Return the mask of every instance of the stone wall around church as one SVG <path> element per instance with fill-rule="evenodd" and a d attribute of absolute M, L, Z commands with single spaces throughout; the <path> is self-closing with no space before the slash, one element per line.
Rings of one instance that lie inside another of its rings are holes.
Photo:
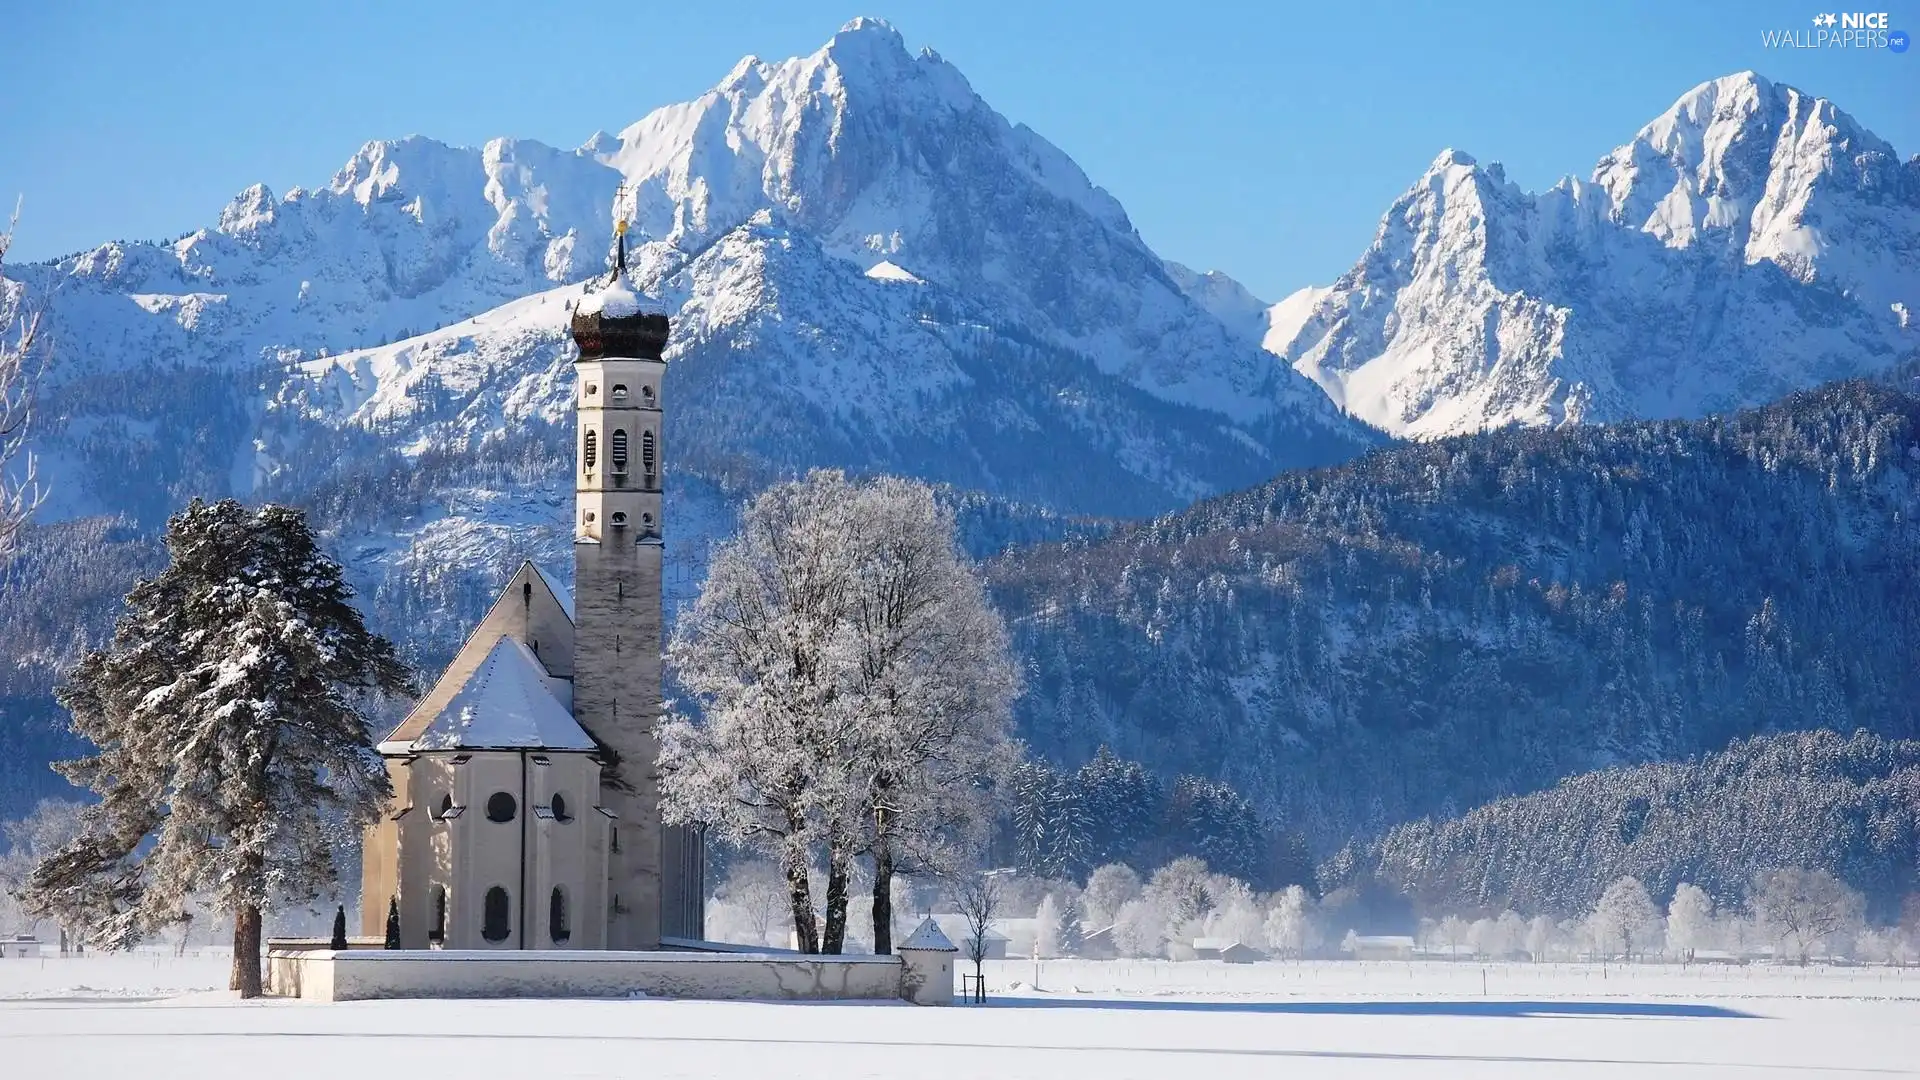
<path fill-rule="evenodd" d="M 652 996 L 720 1000 L 913 1000 L 933 1005 L 951 1002 L 951 956 L 933 953 L 931 972 L 946 974 L 946 994 L 928 994 L 926 974 L 898 956 L 803 956 L 795 954 L 751 953 L 396 951 L 357 951 L 347 952 L 275 950 L 269 954 L 269 992 L 320 1002 L 393 998 L 539 998 Z"/>

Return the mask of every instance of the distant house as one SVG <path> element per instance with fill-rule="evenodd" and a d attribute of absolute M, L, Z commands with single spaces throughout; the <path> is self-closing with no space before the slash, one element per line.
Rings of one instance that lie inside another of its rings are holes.
<path fill-rule="evenodd" d="M 1343 949 L 1359 960 L 1402 960 L 1411 959 L 1415 951 L 1416 944 L 1413 936 L 1393 935 L 1374 935 L 1368 936 L 1350 935 L 1343 945 Z"/>
<path fill-rule="evenodd" d="M 1223 962 L 1231 964 L 1243 964 L 1259 962 L 1267 959 L 1266 952 L 1240 942 L 1235 942 L 1220 951 L 1220 958 Z"/>
<path fill-rule="evenodd" d="M 28 935 L 17 935 L 9 938 L 0 938 L 0 958 L 16 959 L 35 958 L 41 956 L 41 944 L 38 939 Z"/>
<path fill-rule="evenodd" d="M 1222 951 L 1235 943 L 1232 939 L 1203 937 L 1193 939 L 1191 946 L 1195 960 L 1215 960 L 1220 959 Z"/>
<path fill-rule="evenodd" d="M 1114 941 L 1114 927 L 1111 925 L 1083 933 L 1079 954 L 1080 958 L 1101 960 L 1118 958 L 1119 953 Z"/>
<path fill-rule="evenodd" d="M 1266 954 L 1261 950 L 1233 939 L 1201 937 L 1193 940 L 1191 946 L 1195 960 L 1218 960 L 1231 963 L 1249 963 L 1266 959 Z"/>
<path fill-rule="evenodd" d="M 959 948 L 962 957 L 970 956 L 970 940 L 973 936 L 972 929 L 964 916 L 952 913 L 931 915 L 939 929 Z M 984 959 L 1007 959 L 1009 938 L 989 924 L 984 935 L 985 948 Z"/>

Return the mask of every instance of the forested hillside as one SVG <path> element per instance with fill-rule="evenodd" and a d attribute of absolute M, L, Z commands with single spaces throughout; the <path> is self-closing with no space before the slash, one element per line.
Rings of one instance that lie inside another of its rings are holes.
<path fill-rule="evenodd" d="M 1328 852 L 1356 834 L 1534 789 L 1601 766 L 1688 757 L 1756 732 L 1831 727 L 1909 738 L 1920 730 L 1920 529 L 1920 398 L 1891 385 L 1854 381 L 1800 393 L 1774 405 L 1702 421 L 1496 432 L 1383 449 L 1345 466 L 1296 473 L 1097 540 L 1018 550 L 993 564 L 994 585 L 1030 667 L 1021 721 L 1032 745 L 1065 764 L 1086 760 L 1101 743 L 1162 770 L 1221 778 Z"/>
<path fill-rule="evenodd" d="M 1573 916 L 1590 909 L 1610 882 L 1629 874 L 1644 882 L 1655 899 L 1663 902 L 1682 881 L 1702 886 L 1723 906 L 1738 907 L 1758 873 L 1783 868 L 1825 869 L 1864 893 L 1873 919 L 1890 922 L 1917 888 L 1916 859 L 1920 859 L 1920 742 L 1818 731 L 1745 739 L 1718 753 L 1681 763 L 1654 763 L 1575 776 L 1546 791 L 1497 801 L 1449 822 L 1423 820 L 1396 827 L 1376 842 L 1344 853 L 1328 865 L 1326 887 L 1350 884 L 1371 874 L 1409 893 L 1423 909 L 1452 912 L 1511 907 L 1525 915 Z"/>

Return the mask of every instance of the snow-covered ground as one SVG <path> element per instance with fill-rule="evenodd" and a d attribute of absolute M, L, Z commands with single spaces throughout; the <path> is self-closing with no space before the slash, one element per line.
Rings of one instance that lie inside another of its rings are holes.
<path fill-rule="evenodd" d="M 0 1074 L 29 1077 L 359 1077 L 373 1071 L 458 1077 L 918 1077 L 1206 1077 L 1782 1077 L 1920 1075 L 1920 969 L 1616 968 L 1425 963 L 1258 964 L 1048 961 L 1011 961 L 989 965 L 990 1005 L 939 1010 L 896 1006 L 663 1001 L 394 1001 L 333 1004 L 233 1000 L 225 993 L 226 959 L 214 954 L 0 961 Z"/>

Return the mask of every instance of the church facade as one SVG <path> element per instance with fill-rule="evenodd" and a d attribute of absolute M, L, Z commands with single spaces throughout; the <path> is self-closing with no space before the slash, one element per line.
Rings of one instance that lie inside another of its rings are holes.
<path fill-rule="evenodd" d="M 610 280 L 586 293 L 574 308 L 576 450 L 574 458 L 574 589 L 570 593 L 531 562 L 520 567 L 429 692 L 380 746 L 395 792 L 390 812 L 363 837 L 362 934 L 383 935 L 390 906 L 397 907 L 402 948 L 650 950 L 674 939 L 700 939 L 704 929 L 704 853 L 697 831 L 663 825 L 659 814 L 656 731 L 662 712 L 663 353 L 670 328 L 666 316 L 646 313 L 625 283 L 623 256 Z"/>

